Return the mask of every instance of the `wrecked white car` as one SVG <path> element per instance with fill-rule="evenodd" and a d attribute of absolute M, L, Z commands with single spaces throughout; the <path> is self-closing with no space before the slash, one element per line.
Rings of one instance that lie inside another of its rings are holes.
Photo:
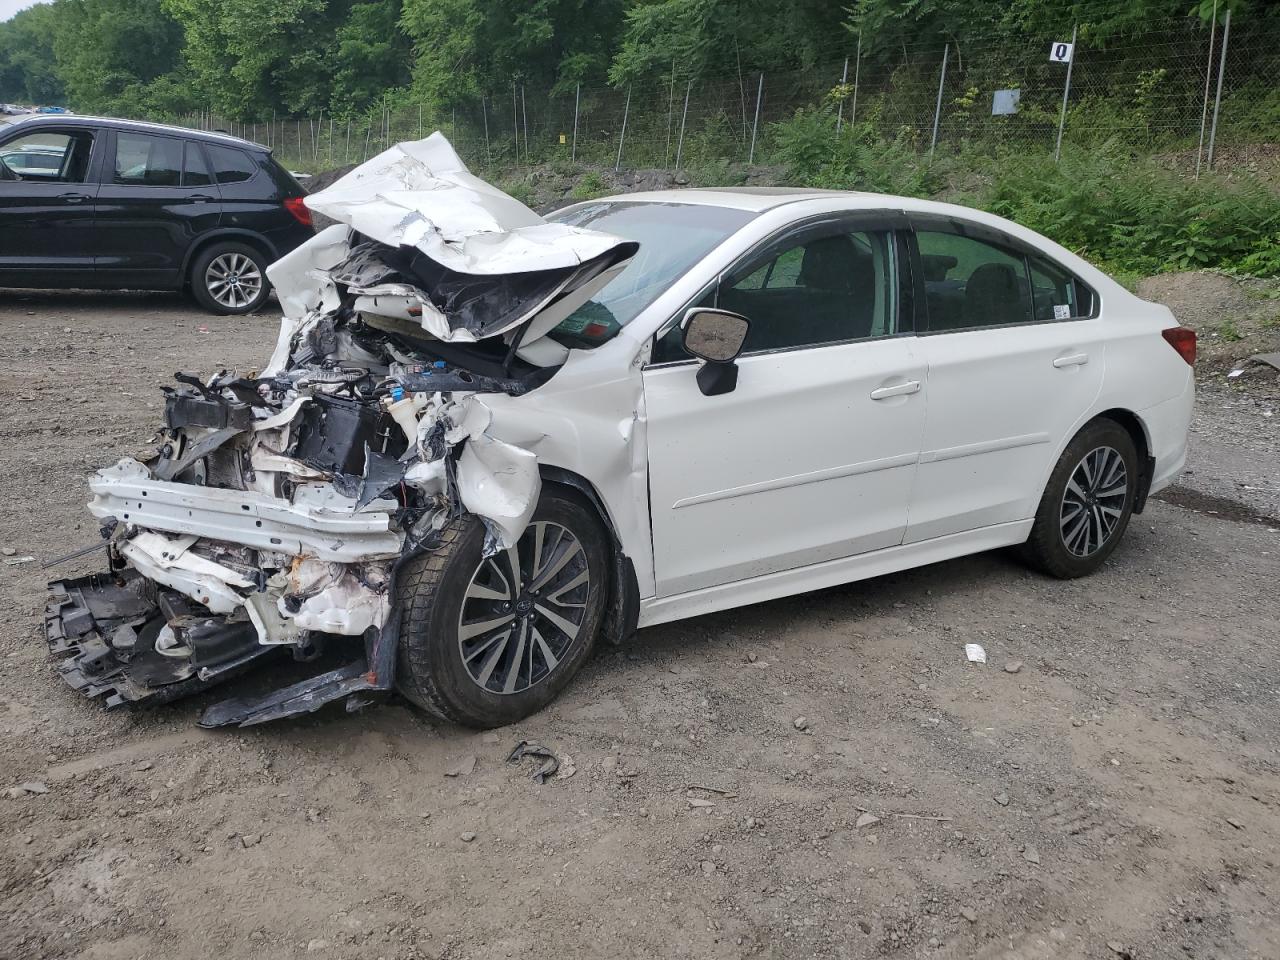
<path fill-rule="evenodd" d="M 90 510 L 103 524 L 110 570 L 52 584 L 45 629 L 66 680 L 111 706 L 170 700 L 231 677 L 284 650 L 305 661 L 325 647 L 343 652 L 346 665 L 253 699 L 229 699 L 204 711 L 203 725 L 254 724 L 343 700 L 351 710 L 392 689 L 441 717 L 480 727 L 510 723 L 542 707 L 568 683 L 599 637 L 617 641 L 641 627 L 1017 543 L 1039 567 L 1060 577 L 1091 573 L 1112 553 L 1132 513 L 1182 468 L 1191 404 L 1194 336 L 1061 247 L 995 216 L 925 201 L 821 191 L 675 191 L 580 203 L 547 220 L 470 174 L 441 135 L 389 149 L 305 202 L 336 222 L 268 270 L 286 314 L 273 356 L 258 374 L 181 375 L 166 391 L 165 429 L 155 458 L 122 461 L 92 478 Z"/>

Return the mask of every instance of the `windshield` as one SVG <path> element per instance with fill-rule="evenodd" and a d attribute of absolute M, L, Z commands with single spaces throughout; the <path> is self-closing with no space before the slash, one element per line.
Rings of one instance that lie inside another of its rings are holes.
<path fill-rule="evenodd" d="M 754 217 L 752 212 L 700 204 L 609 201 L 582 205 L 548 217 L 555 222 L 596 230 L 639 243 L 639 252 L 619 275 L 554 329 L 550 336 L 569 347 L 593 347 L 613 337 L 708 252 Z"/>

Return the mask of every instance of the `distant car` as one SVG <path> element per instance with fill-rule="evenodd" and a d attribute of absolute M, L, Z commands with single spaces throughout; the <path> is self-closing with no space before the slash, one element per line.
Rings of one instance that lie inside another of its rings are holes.
<path fill-rule="evenodd" d="M 265 267 L 313 236 L 310 214 L 302 202 L 305 191 L 265 147 L 232 136 L 124 120 L 35 114 L 0 118 L 0 287 L 69 287 L 111 289 L 186 289 L 203 308 L 221 314 L 247 314 L 262 307 L 270 293 Z"/>

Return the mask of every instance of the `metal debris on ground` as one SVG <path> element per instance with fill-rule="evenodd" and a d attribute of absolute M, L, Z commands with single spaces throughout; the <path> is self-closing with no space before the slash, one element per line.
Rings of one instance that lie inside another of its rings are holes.
<path fill-rule="evenodd" d="M 560 761 L 550 749 L 538 743 L 521 740 L 507 757 L 507 763 L 518 763 L 523 757 L 530 756 L 543 758 L 543 762 L 531 773 L 531 778 L 540 784 L 544 784 L 548 778 L 555 774 L 560 768 Z"/>

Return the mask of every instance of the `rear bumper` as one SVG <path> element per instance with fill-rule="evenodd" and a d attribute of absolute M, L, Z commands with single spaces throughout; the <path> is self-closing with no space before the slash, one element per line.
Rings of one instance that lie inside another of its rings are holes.
<path fill-rule="evenodd" d="M 1194 377 L 1189 375 L 1183 392 L 1178 396 L 1137 412 L 1147 431 L 1151 457 L 1154 461 L 1150 493 L 1154 494 L 1170 485 L 1184 469 L 1187 458 L 1189 428 L 1194 410 Z"/>

